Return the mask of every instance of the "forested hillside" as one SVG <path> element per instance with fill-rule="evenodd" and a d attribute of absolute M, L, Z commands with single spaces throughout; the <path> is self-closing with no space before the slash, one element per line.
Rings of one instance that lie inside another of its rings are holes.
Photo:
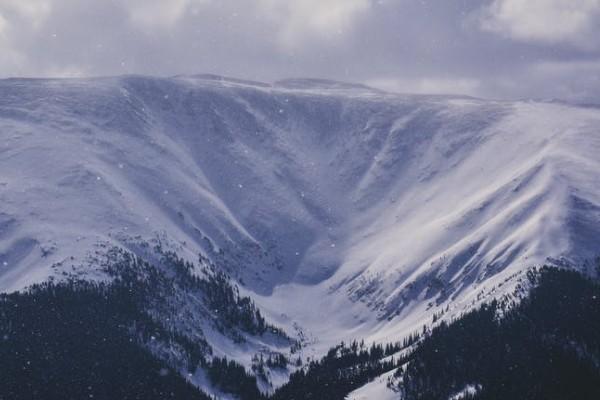
<path fill-rule="evenodd" d="M 356 340 L 332 348 L 323 359 L 313 361 L 291 375 L 290 381 L 270 396 L 260 392 L 253 372 L 230 360 L 211 357 L 210 347 L 204 342 L 196 342 L 156 322 L 145 312 L 141 302 L 147 300 L 149 283 L 126 278 L 126 274 L 111 284 L 74 281 L 36 285 L 26 292 L 3 295 L 0 299 L 0 356 L 2 360 L 0 398 L 4 400 L 21 399 L 208 399 L 206 395 L 186 381 L 168 362 L 155 356 L 148 341 L 166 342 L 186 349 L 190 374 L 196 367 L 205 369 L 212 385 L 243 400 L 344 399 L 349 393 L 385 372 L 397 370 L 389 384 L 400 399 L 414 400 L 463 399 L 600 399 L 600 284 L 575 272 L 545 267 L 527 274 L 533 287 L 529 296 L 516 305 L 494 301 L 448 324 L 443 322 L 431 331 L 416 333 L 400 343 L 366 345 Z M 288 361 L 283 358 L 280 366 L 284 368 Z"/>

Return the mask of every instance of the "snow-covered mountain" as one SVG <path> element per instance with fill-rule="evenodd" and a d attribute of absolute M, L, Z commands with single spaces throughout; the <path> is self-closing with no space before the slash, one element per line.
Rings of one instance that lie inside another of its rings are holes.
<path fill-rule="evenodd" d="M 273 322 L 305 340 L 317 354 L 341 339 L 361 337 L 371 340 L 395 340 L 431 321 L 432 314 L 446 310 L 460 310 L 487 294 L 509 293 L 526 267 L 547 262 L 582 265 L 600 254 L 600 110 L 555 103 L 490 101 L 462 97 L 397 95 L 345 83 L 300 79 L 267 84 L 203 75 L 168 78 L 128 77 L 93 79 L 53 80 L 12 79 L 0 81 L 0 291 L 13 291 L 53 276 L 76 272 L 94 280 L 103 277 L 94 267 L 94 254 L 110 245 L 140 253 L 135 243 L 160 240 L 186 259 L 194 260 L 201 253 L 237 279 L 244 294 L 251 296 Z"/>

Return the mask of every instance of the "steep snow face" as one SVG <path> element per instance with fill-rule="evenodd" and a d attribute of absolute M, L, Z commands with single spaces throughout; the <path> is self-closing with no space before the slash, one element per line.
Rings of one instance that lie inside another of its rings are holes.
<path fill-rule="evenodd" d="M 500 110 L 481 109 L 482 105 L 469 101 L 449 101 L 440 113 L 446 120 L 426 143 L 422 152 L 405 173 L 394 177 L 393 189 L 387 193 L 389 205 L 377 209 L 366 229 L 355 236 L 337 276 L 353 277 L 347 281 L 353 295 L 365 295 L 387 315 L 401 312 L 406 303 L 422 295 L 439 300 L 456 295 L 500 274 L 505 275 L 526 264 L 540 263 L 550 256 L 580 262 L 598 255 L 599 212 L 598 177 L 600 136 L 597 110 L 575 110 L 563 106 L 517 103 Z M 381 167 L 368 184 L 377 187 L 372 181 L 385 175 L 386 168 Z M 391 152 L 382 156 L 385 161 L 395 158 Z M 497 120 L 490 121 L 488 116 L 502 114 Z M 403 151 L 392 152 L 401 159 Z"/>
<path fill-rule="evenodd" d="M 128 247 L 128 237 L 162 237 L 174 244 L 181 255 L 194 258 L 198 251 L 208 255 L 243 283 L 279 323 L 289 327 L 306 326 L 326 344 L 354 333 L 384 340 L 421 324 L 428 309 L 472 301 L 481 291 L 500 284 L 524 268 L 551 258 L 579 263 L 600 253 L 600 110 L 549 103 L 484 101 L 466 98 L 391 95 L 360 86 L 323 81 L 291 80 L 271 85 L 206 76 L 163 78 L 130 77 L 80 80 L 3 80 L 0 88 L 0 291 L 14 290 L 85 262 L 87 253 L 99 242 Z"/>
<path fill-rule="evenodd" d="M 392 379 L 395 372 L 395 370 L 386 373 L 377 378 L 358 389 L 350 393 L 346 398 L 348 400 L 370 400 L 374 399 L 383 400 L 396 400 L 402 396 L 398 393 L 393 391 L 388 385 L 388 380 Z M 452 400 L 459 400 L 457 399 L 449 399 Z"/>

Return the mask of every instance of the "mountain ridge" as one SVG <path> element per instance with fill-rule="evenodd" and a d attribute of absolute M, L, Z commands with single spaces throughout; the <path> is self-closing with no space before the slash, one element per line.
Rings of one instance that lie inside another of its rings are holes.
<path fill-rule="evenodd" d="M 263 86 L 225 78 L 192 77 L 158 78 L 130 76 L 113 78 L 56 80 L 0 80 L 0 129 L 4 144 L 0 149 L 0 201 L 0 291 L 12 291 L 57 275 L 73 266 L 93 277 L 93 265 L 85 260 L 99 242 L 130 249 L 132 238 L 161 238 L 186 259 L 195 260 L 200 252 L 225 269 L 276 323 L 292 333 L 298 325 L 315 339 L 315 355 L 350 334 L 374 340 L 399 338 L 430 320 L 432 314 L 450 306 L 457 313 L 480 299 L 480 293 L 509 294 L 525 269 L 551 259 L 576 266 L 599 255 L 600 185 L 597 178 L 600 116 L 599 110 L 552 103 L 494 101 L 452 96 L 397 95 L 329 81 L 292 80 L 292 87 Z"/>

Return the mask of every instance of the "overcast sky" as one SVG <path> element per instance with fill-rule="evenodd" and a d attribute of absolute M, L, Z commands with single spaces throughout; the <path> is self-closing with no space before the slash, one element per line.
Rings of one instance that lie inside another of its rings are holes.
<path fill-rule="evenodd" d="M 392 91 L 428 93 L 454 93 L 496 98 L 556 98 L 600 103 L 600 0 L 0 0 L 0 77 L 31 76 L 83 76 L 116 75 L 133 73 L 165 76 L 181 74 L 210 73 L 271 82 L 285 77 L 317 77 L 365 83 Z"/>

